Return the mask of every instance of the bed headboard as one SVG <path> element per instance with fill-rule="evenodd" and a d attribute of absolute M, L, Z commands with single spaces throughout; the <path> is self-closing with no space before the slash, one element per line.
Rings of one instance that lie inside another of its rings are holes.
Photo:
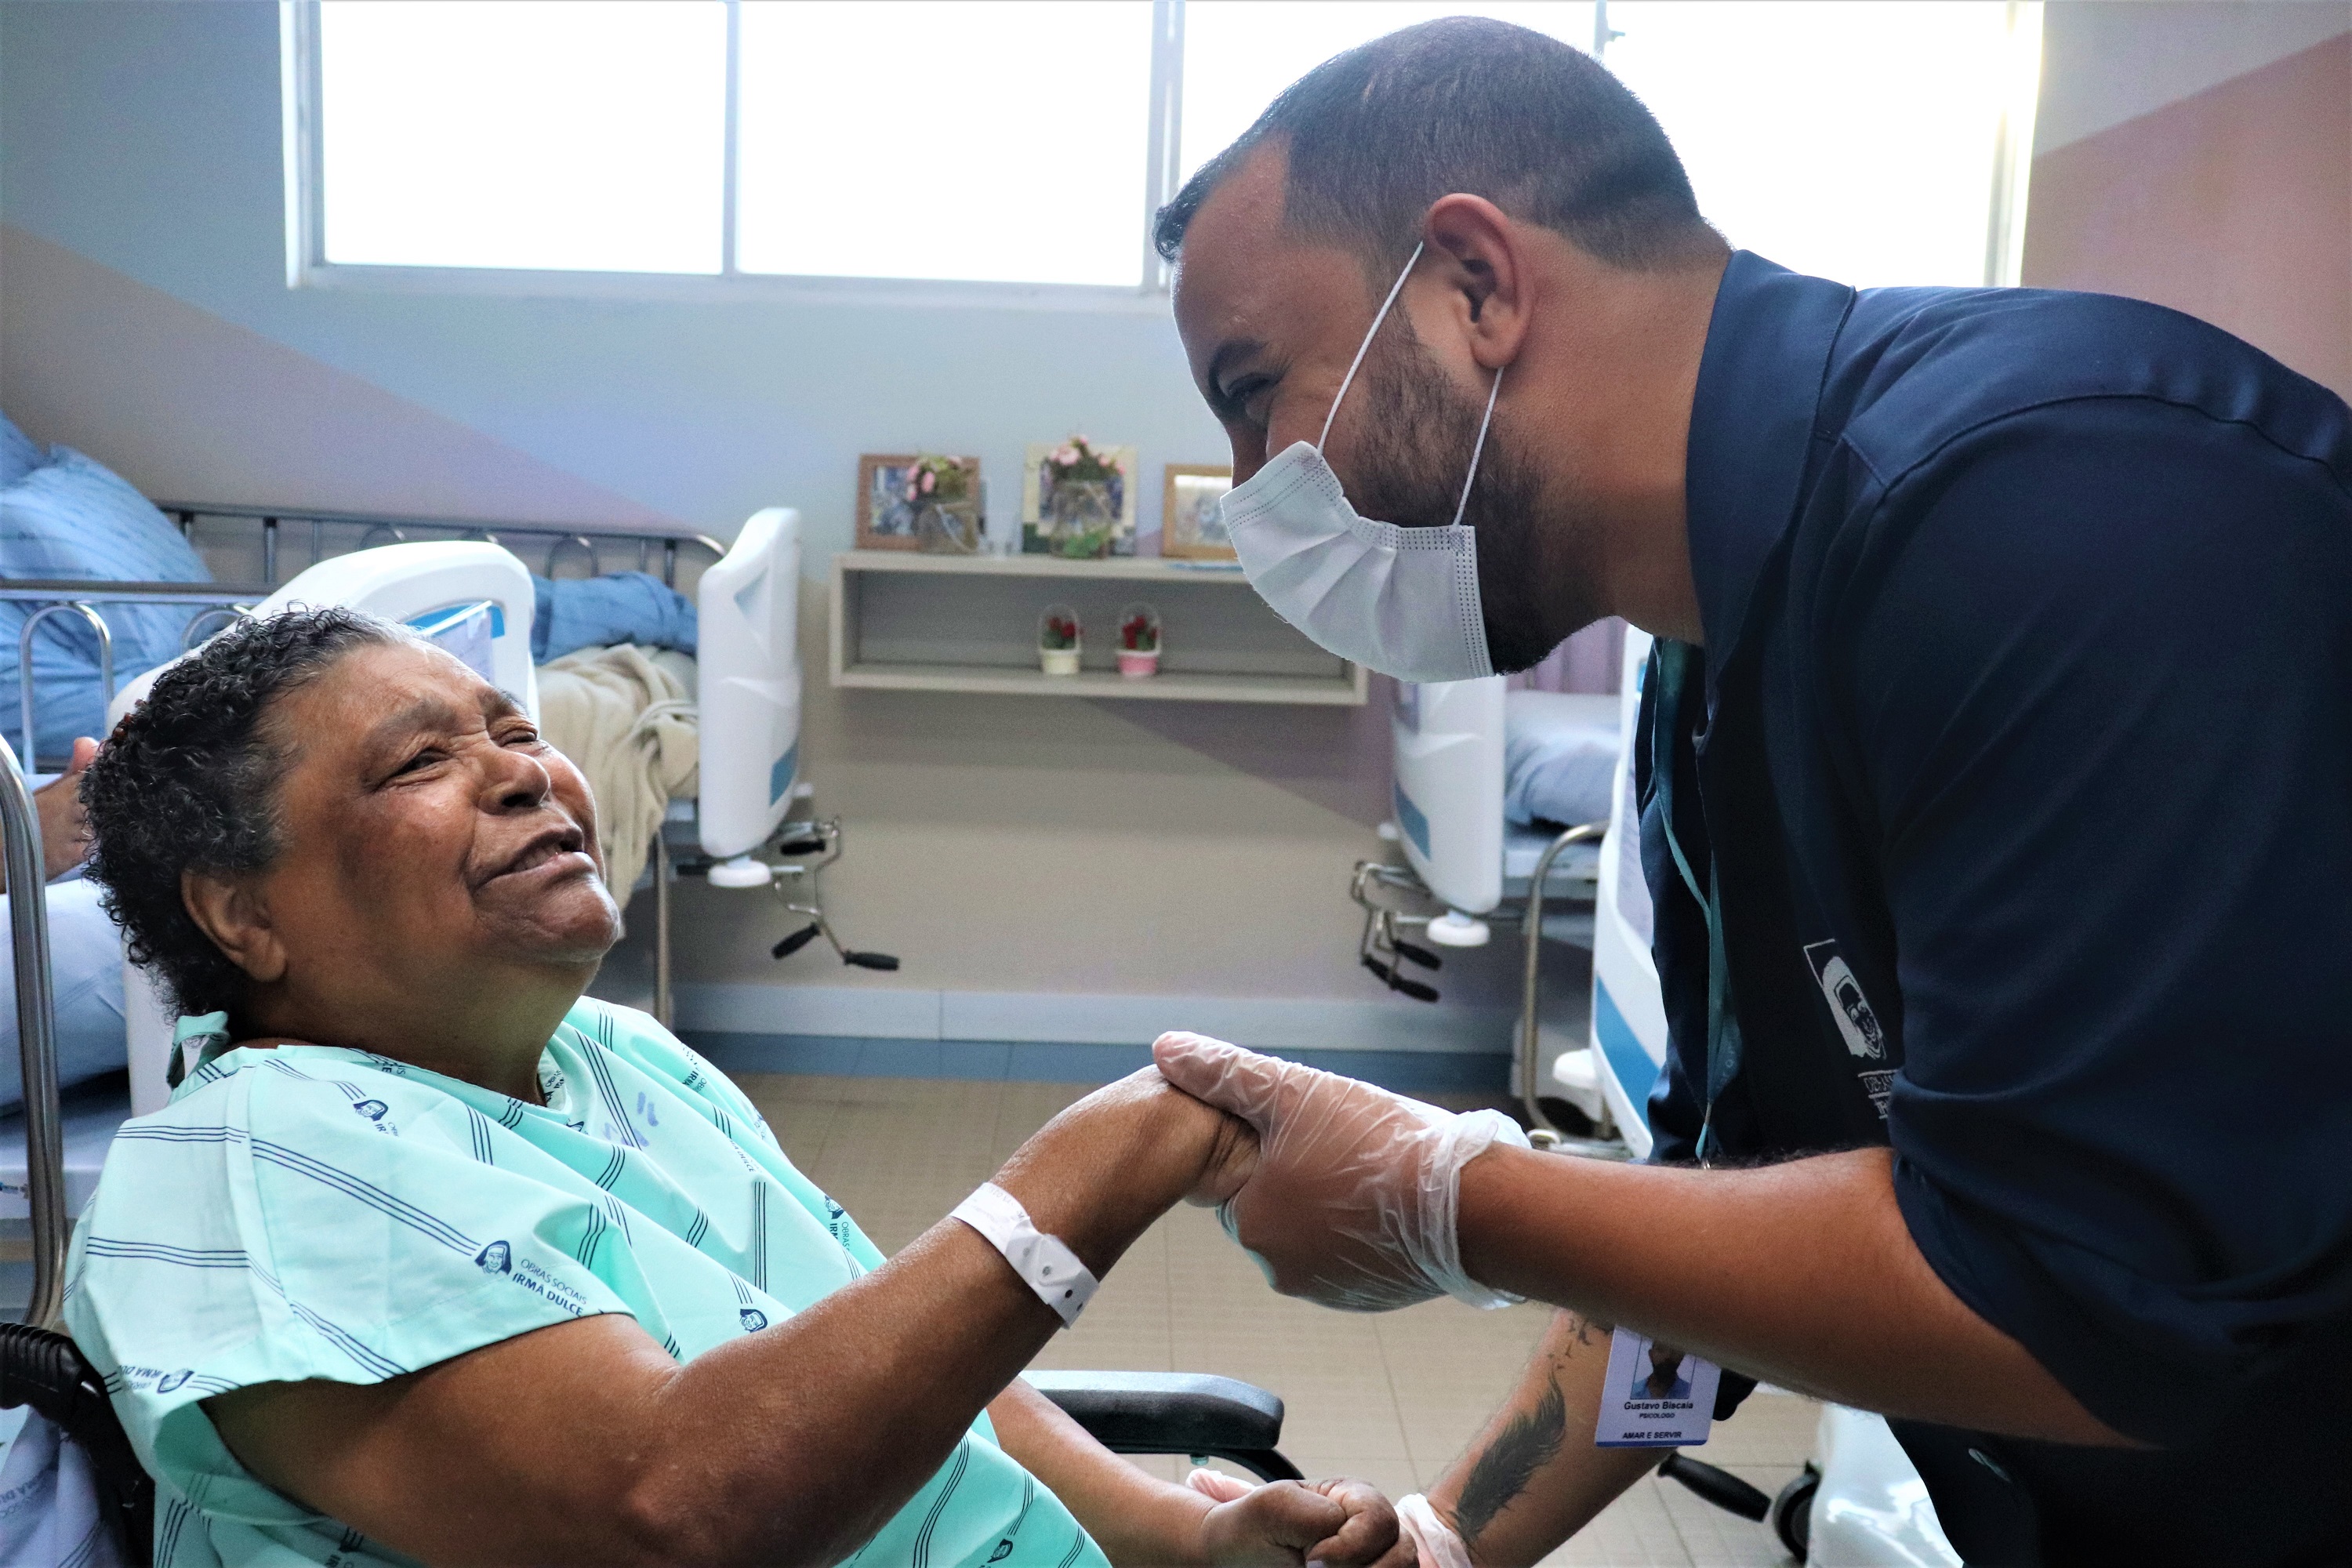
<path fill-rule="evenodd" d="M 503 546 L 481 542 L 447 541 L 398 543 L 327 559 L 298 574 L 253 609 L 256 617 L 266 617 L 297 606 L 344 606 L 408 625 L 458 656 L 493 684 L 516 698 L 533 719 L 537 717 L 537 683 L 530 652 L 535 595 L 528 568 Z M 110 726 L 145 695 L 165 665 L 123 686 L 109 706 Z"/>
<path fill-rule="evenodd" d="M 799 514 L 778 506 L 757 512 L 746 522 L 724 559 L 706 571 L 698 586 L 698 700 L 701 743 L 699 823 L 703 849 L 715 859 L 730 859 L 756 848 L 785 816 L 799 773 L 802 671 L 797 645 L 801 541 Z"/>
<path fill-rule="evenodd" d="M 1393 807 L 1404 854 L 1432 892 L 1454 910 L 1475 917 L 1495 909 L 1502 894 L 1505 679 L 1500 676 L 1447 683 L 1400 683 L 1393 720 Z"/>

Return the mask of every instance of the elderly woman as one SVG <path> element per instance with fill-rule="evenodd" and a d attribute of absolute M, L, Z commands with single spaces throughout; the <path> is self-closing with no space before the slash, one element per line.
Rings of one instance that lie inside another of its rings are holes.
<path fill-rule="evenodd" d="M 1029 1141 L 994 1178 L 996 1221 L 946 1219 L 889 1261 L 786 1158 L 745 1096 L 646 1016 L 581 996 L 619 930 L 586 785 L 515 705 L 448 654 L 373 618 L 328 609 L 240 626 L 167 672 L 98 755 L 86 785 L 98 877 L 136 956 L 161 973 L 183 1010 L 173 1103 L 124 1128 L 74 1240 L 68 1318 L 159 1484 L 159 1563 L 863 1563 L 986 1564 L 1369 1562 L 1392 1550 L 1393 1514 L 1360 1482 L 1177 1489 L 1116 1459 L 1014 1378 L 1063 1321 L 1016 1231 L 1019 1214 L 1097 1276 L 1171 1204 L 1230 1192 L 1255 1148 L 1240 1126 L 1144 1073 L 1083 1100 Z"/>

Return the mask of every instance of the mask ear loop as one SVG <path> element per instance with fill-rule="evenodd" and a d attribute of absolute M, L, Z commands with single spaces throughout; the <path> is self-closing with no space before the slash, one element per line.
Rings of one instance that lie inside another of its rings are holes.
<path fill-rule="evenodd" d="M 1477 436 L 1453 525 L 1458 527 L 1466 512 L 1466 505 L 1476 474 L 1506 366 L 1498 366 L 1490 391 L 1490 395 Z"/>
<path fill-rule="evenodd" d="M 1319 452 L 1325 445 L 1341 403 L 1365 357 L 1377 332 L 1425 247 L 1424 241 L 1418 243 L 1382 304 L 1349 368 L 1332 405 L 1315 448 Z"/>

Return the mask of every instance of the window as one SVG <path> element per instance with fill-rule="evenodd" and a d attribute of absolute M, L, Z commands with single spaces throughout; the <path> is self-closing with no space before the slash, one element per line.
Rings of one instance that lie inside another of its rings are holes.
<path fill-rule="evenodd" d="M 716 0 L 478 1 L 464 5 L 417 5 L 409 0 L 332 0 L 319 17 L 323 260 L 339 264 L 715 273 L 720 269 L 727 12 Z"/>
<path fill-rule="evenodd" d="M 1239 136 L 1283 89 L 1335 54 L 1407 26 L 1448 16 L 1478 15 L 1512 22 L 1589 50 L 1593 41 L 1594 8 L 1592 3 L 1512 3 L 1469 5 L 1396 0 L 1188 0 L 1184 13 L 1181 168 L 1186 177 Z"/>
<path fill-rule="evenodd" d="M 2016 56 L 2038 45 L 2039 17 L 2012 18 L 2011 6 L 1962 0 L 1916 0 L 1874 5 L 1835 0 L 1619 0 L 1608 6 L 1607 64 L 1649 105 L 1675 140 L 1706 216 L 1733 242 L 1790 267 L 1860 285 L 2014 282 L 2013 262 L 1987 254 L 2004 204 L 2005 117 L 2016 107 L 2030 117 L 2035 79 L 2029 53 L 2021 76 Z M 2015 23 L 2030 23 L 2030 35 L 2012 41 Z"/>
<path fill-rule="evenodd" d="M 444 6 L 403 0 L 320 0 L 289 9 L 291 262 L 299 279 L 409 275 L 442 284 L 507 274 L 700 275 L 709 288 L 929 288 L 1148 303 L 1163 278 L 1148 243 L 1149 216 L 1187 175 L 1244 130 L 1282 88 L 1330 55 L 1412 22 L 1469 10 L 1542 30 L 1602 58 L 1656 111 L 1683 154 L 1705 211 L 1737 246 L 1857 283 L 2013 281 L 2040 9 L 2002 0 L 1515 0 L 1468 7 L 1412 0 L 480 0 Z"/>
<path fill-rule="evenodd" d="M 1008 4 L 923 0 L 884 6 L 749 0 L 741 8 L 737 266 L 744 272 L 1136 286 L 1143 279 L 1152 10 L 1150 0 L 1020 0 Z"/>

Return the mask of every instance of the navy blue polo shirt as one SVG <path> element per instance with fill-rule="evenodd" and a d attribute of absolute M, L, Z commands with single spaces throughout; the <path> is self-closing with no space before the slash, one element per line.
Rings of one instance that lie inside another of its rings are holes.
<path fill-rule="evenodd" d="M 2148 1498 L 2150 1478 L 2216 1466 L 2263 1493 L 2246 1453 L 2332 1453 L 2331 1501 L 2276 1499 L 2309 1524 L 2352 1526 L 2352 413 L 2338 397 L 2210 325 L 2141 301 L 2032 289 L 1849 289 L 1738 253 L 1722 279 L 1696 393 L 1687 465 L 1689 546 L 1705 634 L 1704 690 L 1681 703 L 1696 732 L 1675 748 L 1678 837 L 1717 879 L 1744 1062 L 1713 1111 L 1725 1158 L 1765 1159 L 1888 1142 L 1902 1213 L 1921 1253 L 1960 1300 L 2015 1337 L 2103 1421 L 2169 1451 L 2147 1458 L 2018 1444 L 2047 1518 L 2221 1517 L 2214 1496 Z M 1669 863 L 1654 808 L 1643 836 L 1673 1049 L 1650 1108 L 1663 1159 L 1689 1158 L 1704 1113 L 1707 947 L 1701 913 Z"/>

